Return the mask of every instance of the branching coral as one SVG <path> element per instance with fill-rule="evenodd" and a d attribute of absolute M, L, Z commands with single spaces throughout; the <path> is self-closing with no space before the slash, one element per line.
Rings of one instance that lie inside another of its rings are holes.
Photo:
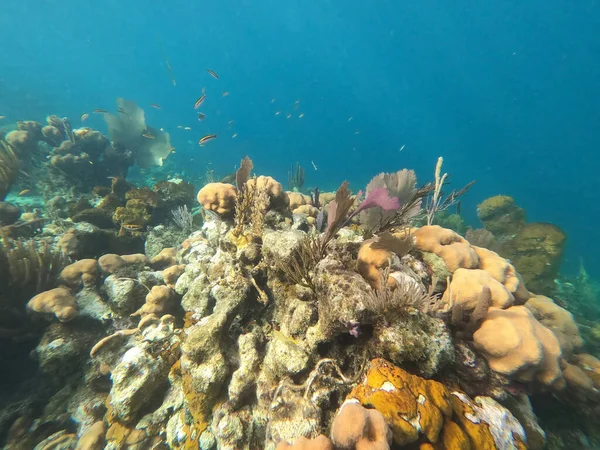
<path fill-rule="evenodd" d="M 50 287 L 55 281 L 66 264 L 66 260 L 62 253 L 54 250 L 50 245 L 44 242 L 38 244 L 34 240 L 22 241 L 4 239 L 0 245 L 0 271 L 2 282 L 0 286 L 0 297 L 4 298 L 14 306 L 23 300 L 27 300 L 34 294 Z"/>
<path fill-rule="evenodd" d="M 0 201 L 4 200 L 12 185 L 18 173 L 19 162 L 12 146 L 3 140 L 0 140 Z"/>
<path fill-rule="evenodd" d="M 363 300 L 363 304 L 365 308 L 375 314 L 376 317 L 384 321 L 386 326 L 393 321 L 394 318 L 401 314 L 405 314 L 410 309 L 415 309 L 423 311 L 429 311 L 437 302 L 437 296 L 433 295 L 432 289 L 425 291 L 416 281 L 409 277 L 403 277 L 403 281 L 396 284 L 390 285 L 388 281 L 390 277 L 390 266 L 380 271 L 380 289 L 371 289 L 365 296 Z"/>
<path fill-rule="evenodd" d="M 291 167 L 288 173 L 288 190 L 296 192 L 301 192 L 304 185 L 305 171 L 303 167 L 297 162 L 296 165 Z"/>
<path fill-rule="evenodd" d="M 460 190 L 453 190 L 447 196 L 443 193 L 442 189 L 449 177 L 448 173 L 441 174 L 441 170 L 443 162 L 443 158 L 439 157 L 436 165 L 435 174 L 435 183 L 426 208 L 427 225 L 432 225 L 436 213 L 446 210 L 457 201 L 457 199 L 463 195 L 471 188 L 475 181 L 470 182 Z"/>

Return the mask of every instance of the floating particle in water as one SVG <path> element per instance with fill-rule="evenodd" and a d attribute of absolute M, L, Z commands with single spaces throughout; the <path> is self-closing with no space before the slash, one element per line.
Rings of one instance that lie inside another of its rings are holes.
<path fill-rule="evenodd" d="M 229 96 L 229 92 L 228 91 L 224 91 L 222 94 L 223 97 L 225 97 Z"/>
<path fill-rule="evenodd" d="M 275 103 L 276 99 L 274 98 L 272 98 L 271 101 L 272 104 Z"/>
<path fill-rule="evenodd" d="M 348 118 L 348 122 L 351 122 L 353 120 L 353 116 L 351 116 Z"/>

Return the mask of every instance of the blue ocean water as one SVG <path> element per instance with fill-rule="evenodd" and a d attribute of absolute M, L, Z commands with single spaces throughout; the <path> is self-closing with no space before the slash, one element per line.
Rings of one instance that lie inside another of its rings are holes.
<path fill-rule="evenodd" d="M 431 179 L 437 156 L 443 156 L 456 188 L 475 178 L 479 182 L 463 200 L 463 215 L 476 227 L 475 205 L 490 195 L 509 194 L 527 211 L 529 220 L 551 222 L 563 228 L 570 235 L 565 270 L 576 269 L 581 256 L 590 274 L 600 275 L 600 192 L 597 179 L 600 144 L 600 3 L 594 0 L 567 1 L 442 2 L 427 0 L 416 2 L 346 0 L 313 2 L 260 0 L 178 1 L 104 0 L 100 2 L 3 0 L 0 11 L 0 114 L 8 120 L 41 120 L 50 113 L 71 117 L 74 126 L 79 126 L 79 116 L 96 108 L 114 110 L 116 96 L 134 100 L 145 110 L 148 124 L 170 131 L 176 165 L 190 176 L 203 174 L 208 166 L 221 176 L 231 172 L 242 156 L 251 155 L 258 173 L 271 175 L 285 183 L 289 166 L 299 161 L 307 170 L 306 183 L 334 190 L 344 178 L 358 191 L 377 172 L 414 167 L 422 183 Z M 208 98 L 202 108 L 208 119 L 199 123 L 192 105 L 205 86 Z M 101 116 L 92 115 L 85 125 L 107 131 Z M 197 139 L 210 132 L 220 136 L 202 148 L 197 145 Z M 177 85 L 172 84 L 166 64 L 170 63 Z M 205 69 L 215 70 L 221 78 L 213 79 Z M 161 105 L 161 111 L 150 107 L 151 102 Z"/>

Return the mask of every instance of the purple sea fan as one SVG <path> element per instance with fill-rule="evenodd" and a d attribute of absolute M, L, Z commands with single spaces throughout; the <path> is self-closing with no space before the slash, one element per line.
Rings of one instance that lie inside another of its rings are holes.
<path fill-rule="evenodd" d="M 394 173 L 381 173 L 372 178 L 367 186 L 366 191 L 367 199 L 374 193 L 383 189 L 390 198 L 396 201 L 398 206 L 393 209 L 389 209 L 376 207 L 368 209 L 364 208 L 359 217 L 359 220 L 366 229 L 373 229 L 378 224 L 394 215 L 398 209 L 410 203 L 414 197 L 417 190 L 416 184 L 417 184 L 416 174 L 413 170 L 403 169 Z M 404 212 L 404 216 L 408 220 L 418 214 L 421 208 L 421 203 L 420 199 L 413 204 L 415 205 Z"/>
<path fill-rule="evenodd" d="M 385 187 L 381 187 L 372 190 L 366 194 L 366 198 L 362 201 L 354 212 L 350 216 L 348 220 L 365 210 L 376 207 L 380 208 L 384 211 L 395 211 L 400 208 L 401 204 L 398 198 L 392 198 Z M 361 198 L 362 192 L 358 192 L 357 198 Z"/>

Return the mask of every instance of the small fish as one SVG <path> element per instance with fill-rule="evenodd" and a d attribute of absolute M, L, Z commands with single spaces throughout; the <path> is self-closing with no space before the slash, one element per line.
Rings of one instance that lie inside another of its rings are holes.
<path fill-rule="evenodd" d="M 89 114 L 87 113 L 83 113 L 85 114 L 82 114 L 80 119 L 82 123 L 83 122 L 89 117 Z"/>
<path fill-rule="evenodd" d="M 207 142 L 216 138 L 217 136 L 217 134 L 209 134 L 199 139 L 198 144 L 201 146 L 205 144 Z"/>
<path fill-rule="evenodd" d="M 351 122 L 353 120 L 353 116 L 350 116 L 348 120 L 348 122 Z"/>
<path fill-rule="evenodd" d="M 315 171 L 316 171 L 318 170 L 316 165 L 315 165 L 314 161 L 311 160 L 311 163 Z"/>
<path fill-rule="evenodd" d="M 213 78 L 218 79 L 219 79 L 219 77 L 217 73 L 210 69 L 206 69 L 207 71 Z"/>
<path fill-rule="evenodd" d="M 356 135 L 360 134 L 360 131 L 355 131 L 354 134 Z"/>
<path fill-rule="evenodd" d="M 183 129 L 183 126 L 181 125 L 177 125 L 177 128 L 182 129 Z"/>
<path fill-rule="evenodd" d="M 298 109 L 300 105 L 300 100 L 297 100 L 294 105 L 294 109 Z"/>
<path fill-rule="evenodd" d="M 203 93 L 196 101 L 194 105 L 194 109 L 198 109 L 200 106 L 204 101 L 206 97 L 205 93 L 204 95 Z"/>
<path fill-rule="evenodd" d="M 298 341 L 288 336 L 287 336 L 278 330 L 274 329 L 273 329 L 272 333 L 274 338 L 282 342 L 292 344 L 296 346 L 299 346 Z"/>
<path fill-rule="evenodd" d="M 286 116 L 287 119 L 290 119 L 292 116 L 291 112 L 290 114 L 289 112 Z"/>
<path fill-rule="evenodd" d="M 206 117 L 206 115 L 204 113 L 200 112 L 198 112 L 198 120 L 201 121 L 205 119 Z"/>
<path fill-rule="evenodd" d="M 202 94 L 205 94 L 206 92 L 206 87 L 204 86 L 201 91 Z"/>
<path fill-rule="evenodd" d="M 91 111 L 94 113 L 107 114 L 108 112 L 107 110 L 98 108 Z"/>
<path fill-rule="evenodd" d="M 238 133 L 235 133 L 232 135 L 232 139 L 235 139 L 238 135 Z"/>
<path fill-rule="evenodd" d="M 165 131 L 163 127 L 161 127 L 160 130 L 162 132 L 164 132 Z"/>
<path fill-rule="evenodd" d="M 275 103 L 276 99 L 274 98 L 272 98 L 271 101 L 271 103 Z"/>
<path fill-rule="evenodd" d="M 184 127 L 184 130 L 189 131 L 191 130 L 191 127 Z"/>
<path fill-rule="evenodd" d="M 156 109 L 160 109 L 158 110 L 162 109 L 161 106 L 155 103 L 152 103 L 150 106 Z"/>
<path fill-rule="evenodd" d="M 122 224 L 122 228 L 128 231 L 139 231 L 143 229 L 144 227 L 143 225 L 135 224 Z"/>
<path fill-rule="evenodd" d="M 228 91 L 224 91 L 222 94 L 223 97 L 227 97 L 229 94 L 229 92 Z"/>
<path fill-rule="evenodd" d="M 228 127 L 231 128 L 233 126 L 234 122 L 234 120 L 230 120 L 228 123 Z"/>
<path fill-rule="evenodd" d="M 406 146 L 406 144 L 404 144 L 404 146 L 403 144 L 399 150 L 399 152 L 402 152 Z"/>
<path fill-rule="evenodd" d="M 95 164 L 91 161 L 89 161 L 89 164 L 91 165 Z"/>
<path fill-rule="evenodd" d="M 0 120 L 2 120 L 6 118 L 6 116 L 2 116 L 4 115 L 0 116 Z"/>
<path fill-rule="evenodd" d="M 148 139 L 155 139 L 155 138 L 152 134 L 147 131 L 144 131 L 142 134 L 142 136 Z"/>
<path fill-rule="evenodd" d="M 32 191 L 29 189 L 25 189 L 21 191 L 18 194 L 18 196 L 24 196 L 30 193 Z"/>
<path fill-rule="evenodd" d="M 274 115 L 278 116 L 282 113 L 279 111 L 278 111 L 274 113 L 276 114 Z"/>
<path fill-rule="evenodd" d="M 302 114 L 299 114 L 298 118 L 300 119 L 304 117 L 304 113 L 300 113 Z"/>
<path fill-rule="evenodd" d="M 176 85 L 176 81 L 171 67 L 169 61 L 165 59 L 166 66 L 173 84 L 175 87 Z"/>

